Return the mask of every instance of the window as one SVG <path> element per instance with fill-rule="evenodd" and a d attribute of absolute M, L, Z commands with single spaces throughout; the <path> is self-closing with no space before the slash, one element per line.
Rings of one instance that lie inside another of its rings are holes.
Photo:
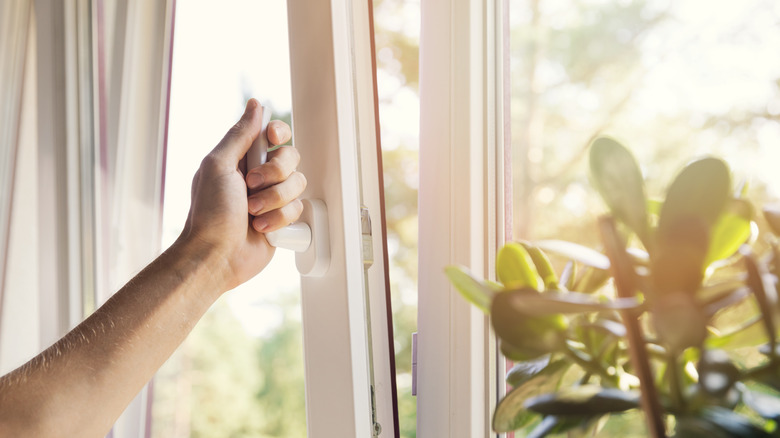
<path fill-rule="evenodd" d="M 33 275 L 14 272 L 36 291 L 19 309 L 18 300 L 3 300 L 15 306 L 2 312 L 31 315 L 29 335 L 36 347 L 20 351 L 3 336 L 2 350 L 15 352 L 14 360 L 22 360 L 59 337 L 89 313 L 160 250 L 161 231 L 173 236 L 177 231 L 161 228 L 163 181 L 175 1 L 138 4 L 131 2 L 44 2 L 35 5 L 30 43 L 13 49 L 34 54 L 27 59 L 36 61 L 25 80 L 24 112 L 31 115 L 38 138 L 19 136 L 34 145 L 17 161 L 28 167 L 17 174 L 44 175 L 31 187 L 27 182 L 14 186 L 30 190 L 32 208 L 0 212 L 27 232 L 30 242 L 37 242 L 24 260 L 40 256 Z M 306 32 L 289 32 L 291 100 L 294 137 L 305 159 L 301 166 L 311 183 L 305 197 L 324 200 L 328 207 L 331 264 L 324 277 L 306 277 L 301 283 L 303 334 L 306 418 L 291 435 L 307 430 L 309 436 L 368 436 L 379 422 L 386 437 L 395 435 L 393 346 L 387 309 L 384 234 L 379 179 L 369 4 L 365 2 L 332 1 L 313 4 L 291 3 L 286 16 L 291 28 Z M 173 390 L 161 376 L 155 400 L 142 391 L 115 426 L 114 436 L 144 436 L 154 427 L 175 433 L 188 428 L 189 405 L 168 403 L 174 426 L 161 421 L 154 426 L 147 414 L 150 403 L 164 412 Z M 218 305 L 205 321 L 222 329 L 201 333 L 206 337 L 238 339 L 235 320 L 219 320 L 229 313 Z M 207 147 L 213 145 L 233 121 L 242 100 L 240 79 L 233 95 L 223 94 L 229 109 L 212 117 L 225 119 Z M 374 224 L 371 230 L 361 229 L 361 204 L 366 206 Z M 364 231 L 371 231 L 372 267 L 363 251 Z M 238 368 L 255 369 L 257 362 L 245 350 Z M 185 165 L 194 152 L 183 156 L 172 149 L 170 161 Z M 212 84 L 204 80 L 191 95 L 206 96 Z M 245 27 L 255 32 L 246 40 L 261 39 L 254 20 Z M 197 73 L 181 69 L 185 78 L 209 71 L 202 62 Z M 194 25 L 207 38 L 208 21 Z M 251 387 L 257 378 L 245 375 L 241 381 Z M 52 205 L 57 205 L 58 217 L 47 214 Z M 279 115 L 286 108 L 273 97 Z M 273 358 L 278 352 L 265 350 L 260 353 Z M 3 327 L 18 321 L 3 317 Z M 261 46 L 249 48 L 260 55 L 265 51 Z M 184 379 L 174 379 L 184 388 L 190 384 Z M 275 90 L 266 89 L 252 92 L 272 94 Z M 35 105 L 37 96 L 48 105 Z M 200 146 L 205 139 L 187 141 Z M 284 336 L 296 338 L 294 330 Z"/>
<path fill-rule="evenodd" d="M 214 305 L 154 379 L 151 437 L 261 436 L 266 437 L 306 436 L 306 423 L 300 293 L 300 282 L 292 250 L 279 250 L 270 265 L 259 275 L 225 295 Z M 291 88 L 286 4 L 282 2 L 230 1 L 217 2 L 177 2 L 173 59 L 162 246 L 167 247 L 179 236 L 188 212 L 191 180 L 201 161 L 241 114 L 248 97 L 255 97 L 272 110 L 275 118 L 291 123 Z"/>

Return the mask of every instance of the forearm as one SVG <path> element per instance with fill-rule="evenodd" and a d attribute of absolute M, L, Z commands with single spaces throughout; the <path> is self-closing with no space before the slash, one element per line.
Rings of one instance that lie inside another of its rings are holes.
<path fill-rule="evenodd" d="M 62 339 L 25 365 L 0 379 L 0 436 L 104 436 L 125 407 L 183 340 L 203 314 L 222 292 L 224 260 L 213 253 L 201 249 L 190 242 L 181 241 L 176 243 L 113 296 L 108 302 Z"/>

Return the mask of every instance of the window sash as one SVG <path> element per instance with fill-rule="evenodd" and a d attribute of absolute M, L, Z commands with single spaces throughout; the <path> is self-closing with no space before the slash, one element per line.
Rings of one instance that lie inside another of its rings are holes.
<path fill-rule="evenodd" d="M 441 272 L 444 267 L 453 264 L 463 265 L 479 276 L 494 277 L 496 249 L 504 242 L 504 142 L 503 121 L 502 74 L 502 3 L 498 0 L 441 0 L 422 3 L 422 28 L 421 43 L 420 226 L 419 230 L 420 264 L 418 315 L 418 436 L 491 437 L 490 417 L 503 387 L 499 383 L 499 361 L 487 317 L 460 297 Z"/>
<path fill-rule="evenodd" d="M 299 169 L 307 175 L 308 187 L 302 198 L 323 199 L 327 205 L 331 248 L 330 266 L 324 277 L 303 277 L 301 281 L 306 390 L 307 425 L 310 437 L 357 437 L 372 436 L 369 348 L 373 348 L 378 420 L 382 427 L 382 436 L 396 436 L 393 400 L 393 375 L 390 365 L 390 346 L 385 295 L 386 276 L 380 216 L 375 102 L 368 3 L 345 0 L 312 2 L 288 2 L 293 116 L 293 137 L 302 157 Z M 360 215 L 361 201 L 365 201 L 374 218 L 374 265 L 364 272 Z M 372 333 L 368 337 L 367 306 L 369 301 Z"/>

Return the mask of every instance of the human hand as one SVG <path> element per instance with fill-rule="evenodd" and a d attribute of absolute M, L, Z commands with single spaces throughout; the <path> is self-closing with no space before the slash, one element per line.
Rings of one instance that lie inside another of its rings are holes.
<path fill-rule="evenodd" d="M 294 222 L 300 216 L 303 207 L 298 197 L 306 187 L 306 178 L 300 173 L 295 171 L 300 159 L 297 149 L 290 147 L 283 147 L 269 154 L 268 162 L 248 172 L 246 180 L 241 168 L 244 163 L 244 156 L 260 132 L 262 111 L 256 99 L 250 99 L 242 118 L 232 127 L 221 141 L 204 159 L 193 180 L 191 208 L 181 238 L 194 243 L 216 256 L 209 260 L 217 260 L 215 267 L 223 278 L 224 290 L 229 290 L 254 276 L 269 263 L 275 248 L 269 245 L 263 233 L 275 230 Z M 283 121 L 272 121 L 269 125 L 267 136 L 270 143 L 276 145 L 286 143 L 291 137 L 290 128 Z M 247 187 L 254 193 L 247 197 Z"/>

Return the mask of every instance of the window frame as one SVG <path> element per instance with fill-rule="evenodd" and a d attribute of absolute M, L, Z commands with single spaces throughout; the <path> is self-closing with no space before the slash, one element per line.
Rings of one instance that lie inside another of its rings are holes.
<path fill-rule="evenodd" d="M 504 127 L 503 68 L 503 4 L 501 0 L 440 0 L 422 3 L 422 22 L 420 72 L 421 106 L 419 220 L 420 267 L 418 313 L 418 427 L 417 436 L 492 437 L 490 419 L 498 398 L 505 391 L 500 381 L 504 369 L 486 316 L 460 297 L 442 273 L 443 267 L 453 264 L 465 266 L 478 276 L 494 279 L 496 251 L 505 241 L 505 168 Z"/>
<path fill-rule="evenodd" d="M 309 437 L 373 436 L 369 361 L 373 351 L 377 419 L 382 428 L 382 436 L 398 436 L 392 349 L 386 300 L 387 292 L 386 249 L 384 239 L 380 184 L 381 169 L 377 149 L 376 98 L 369 5 L 366 1 L 332 0 L 316 2 L 288 2 L 288 10 L 293 116 L 293 138 L 303 157 L 299 168 L 310 182 L 302 198 L 323 199 L 328 207 L 329 234 L 331 255 L 330 268 L 323 277 L 301 277 L 307 423 Z M 361 206 L 364 202 L 373 216 L 373 265 L 364 271 L 361 227 Z M 367 317 L 371 318 L 370 337 Z"/>

